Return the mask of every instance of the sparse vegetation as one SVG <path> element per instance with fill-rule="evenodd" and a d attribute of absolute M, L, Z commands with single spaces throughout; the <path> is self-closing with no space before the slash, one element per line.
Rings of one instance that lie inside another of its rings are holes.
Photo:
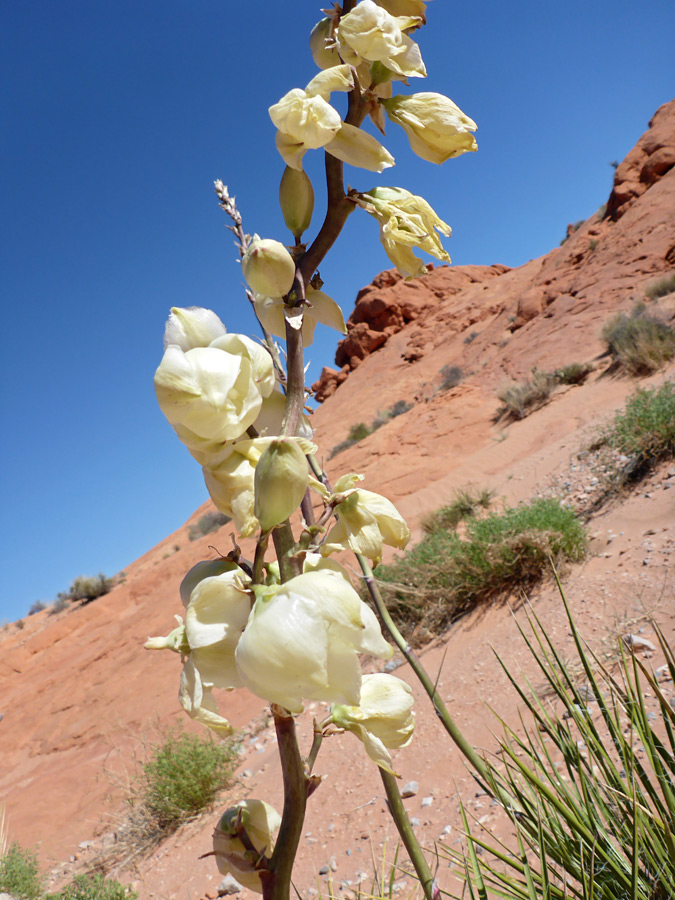
<path fill-rule="evenodd" d="M 335 446 L 332 451 L 329 458 L 332 458 L 339 453 L 345 450 L 364 439 L 384 425 L 393 418 L 397 417 L 412 409 L 412 405 L 404 400 L 399 400 L 386 410 L 378 412 L 377 417 L 368 425 L 362 422 L 352 425 L 349 431 L 346 439 Z"/>
<path fill-rule="evenodd" d="M 584 224 L 585 220 L 582 219 L 577 221 L 569 226 L 568 227 L 568 232 L 565 236 L 560 242 L 561 247 L 569 238 L 571 234 L 576 231 Z"/>
<path fill-rule="evenodd" d="M 409 634 L 418 623 L 436 633 L 470 608 L 488 599 L 502 596 L 512 589 L 523 589 L 540 579 L 546 571 L 550 561 L 579 560 L 585 553 L 587 541 L 584 527 L 571 510 L 554 500 L 540 500 L 479 518 L 466 519 L 466 536 L 461 538 L 455 531 L 441 527 L 430 533 L 406 555 L 389 565 L 376 567 L 376 576 L 392 614 L 401 628 Z"/>
<path fill-rule="evenodd" d="M 583 383 L 588 376 L 593 370 L 593 366 L 588 363 L 572 363 L 555 370 L 554 375 L 559 384 L 578 384 Z"/>
<path fill-rule="evenodd" d="M 70 602 L 69 598 L 60 593 L 56 600 L 49 608 L 49 615 L 55 615 L 62 611 L 68 607 Z"/>
<path fill-rule="evenodd" d="M 459 385 L 463 377 L 463 372 L 460 366 L 448 364 L 439 371 L 442 379 L 438 389 L 439 392 L 443 392 L 451 389 Z"/>
<path fill-rule="evenodd" d="M 29 609 L 28 614 L 29 616 L 37 613 L 46 609 L 46 604 L 39 600 L 33 603 Z"/>
<path fill-rule="evenodd" d="M 601 434 L 601 441 L 629 457 L 629 464 L 624 471 L 624 479 L 637 477 L 658 461 L 675 455 L 675 387 L 672 382 L 666 382 L 659 388 L 638 390 L 627 402 L 624 410 L 616 414 L 614 420 Z"/>
<path fill-rule="evenodd" d="M 516 849 L 496 840 L 486 829 L 477 831 L 462 808 L 467 844 L 464 851 L 445 846 L 441 852 L 459 865 L 469 883 L 462 896 L 498 896 L 507 900 L 539 900 L 543 898 L 597 898 L 603 900 L 664 900 L 675 896 L 675 868 L 673 864 L 673 775 L 675 764 L 672 709 L 653 672 L 620 645 L 617 651 L 619 674 L 604 666 L 587 648 L 576 627 L 563 596 L 576 651 L 575 670 L 563 658 L 535 617 L 531 622 L 532 634 L 523 635 L 555 703 L 543 703 L 518 682 L 503 662 L 502 667 L 525 706 L 527 727 L 514 731 L 504 723 L 499 755 L 485 758 L 489 773 L 486 789 L 495 796 L 518 798 L 513 804 L 501 804 L 518 841 Z M 656 631 L 671 679 L 675 677 L 675 656 L 660 631 Z M 587 683 L 580 685 L 575 673 L 581 670 Z"/>
<path fill-rule="evenodd" d="M 675 291 L 675 272 L 670 274 L 650 283 L 645 290 L 645 294 L 648 298 L 653 300 L 669 294 Z"/>
<path fill-rule="evenodd" d="M 230 517 L 218 511 L 212 511 L 200 517 L 198 521 L 188 527 L 188 537 L 191 542 L 199 538 L 215 531 L 231 520 Z"/>
<path fill-rule="evenodd" d="M 439 530 L 455 530 L 460 522 L 476 515 L 481 510 L 486 510 L 490 507 L 495 493 L 488 489 L 476 489 L 468 488 L 458 490 L 452 502 L 447 506 L 424 518 L 422 525 L 424 531 L 429 534 Z"/>
<path fill-rule="evenodd" d="M 179 729 L 174 729 L 168 732 L 163 743 L 152 748 L 152 755 L 142 766 L 143 773 L 140 781 L 138 803 L 155 831 L 164 834 L 177 828 L 182 822 L 199 813 L 211 804 L 219 791 L 229 784 L 238 756 L 237 744 L 232 740 L 218 741 L 211 738 L 186 733 Z"/>
<path fill-rule="evenodd" d="M 468 345 L 472 343 L 479 334 L 480 333 L 476 331 L 472 331 L 471 333 L 464 338 L 464 343 Z"/>
<path fill-rule="evenodd" d="M 592 252 L 593 252 L 597 249 L 599 242 L 597 239 L 591 239 L 589 242 L 589 247 L 588 249 Z"/>
<path fill-rule="evenodd" d="M 634 376 L 651 374 L 659 369 L 675 355 L 675 332 L 665 323 L 647 313 L 643 304 L 636 304 L 629 316 L 625 313 L 619 313 L 610 319 L 602 329 L 602 338 L 612 359 L 612 368 L 618 371 L 623 370 Z"/>
<path fill-rule="evenodd" d="M 62 600 L 66 602 L 79 600 L 89 602 L 108 593 L 114 585 L 114 579 L 101 573 L 96 577 L 82 575 L 75 578 L 67 592 L 60 592 L 57 597 L 57 602 Z"/>
<path fill-rule="evenodd" d="M 506 418 L 512 420 L 519 420 L 545 405 L 549 400 L 551 393 L 557 382 L 556 376 L 552 373 L 539 371 L 535 367 L 529 379 L 519 382 L 513 382 L 500 388 L 497 393 L 498 398 L 502 403 L 502 407 L 497 411 L 496 418 Z"/>
<path fill-rule="evenodd" d="M 107 878 L 99 872 L 91 875 L 85 874 L 79 875 L 74 878 L 73 882 L 55 894 L 48 894 L 44 900 L 136 900 L 138 893 L 132 890 L 130 886 L 125 886 L 113 879 Z"/>
<path fill-rule="evenodd" d="M 21 847 L 18 843 L 14 841 L 0 859 L 0 892 L 8 893 L 17 900 L 38 900 L 42 895 L 42 879 L 37 858 L 35 852 Z"/>

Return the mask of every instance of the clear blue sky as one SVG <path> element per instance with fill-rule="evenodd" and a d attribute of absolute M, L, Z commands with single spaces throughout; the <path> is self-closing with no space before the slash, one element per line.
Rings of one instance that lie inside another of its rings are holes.
<path fill-rule="evenodd" d="M 163 325 L 171 305 L 215 308 L 231 331 L 256 332 L 243 298 L 234 249 L 212 191 L 213 179 L 222 178 L 239 199 L 247 230 L 287 241 L 276 197 L 282 169 L 266 108 L 292 87 L 303 87 L 315 72 L 307 47 L 308 32 L 320 16 L 320 3 L 236 3 L 231 0 L 57 0 L 4 0 L 0 14 L 2 33 L 0 124 L 2 220 L 0 282 L 3 297 L 2 406 L 2 538 L 0 618 L 18 619 L 35 600 L 49 601 L 79 573 L 116 573 L 181 524 L 207 496 L 199 468 L 179 443 L 156 407 L 151 378 L 161 357 Z M 659 105 L 673 97 L 673 0 L 655 0 L 642 10 L 625 0 L 463 3 L 435 0 L 428 7 L 429 25 L 417 34 L 430 76 L 408 89 L 444 92 L 478 123 L 479 151 L 437 167 L 413 156 L 402 133 L 391 124 L 385 142 L 398 164 L 380 176 L 349 169 L 349 183 L 366 190 L 377 183 L 398 185 L 425 196 L 455 231 L 447 246 L 455 263 L 520 264 L 557 246 L 569 222 L 589 216 L 606 200 L 611 184 L 610 162 L 626 155 Z M 323 273 L 327 291 L 350 312 L 357 290 L 388 264 L 370 217 L 355 212 Z M 325 330 L 311 350 L 310 380 L 332 361 L 337 336 Z M 309 174 L 322 172 L 321 152 L 312 153 Z"/>

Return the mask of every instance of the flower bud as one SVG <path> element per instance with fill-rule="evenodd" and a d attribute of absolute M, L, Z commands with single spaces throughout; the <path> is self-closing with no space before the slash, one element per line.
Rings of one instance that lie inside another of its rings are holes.
<path fill-rule="evenodd" d="M 285 246 L 276 240 L 255 237 L 242 259 L 242 271 L 246 280 L 251 288 L 255 291 L 266 296 L 275 297 L 282 297 L 290 291 L 295 277 L 295 263 Z"/>
<path fill-rule="evenodd" d="M 226 333 L 226 328 L 215 312 L 200 307 L 180 308 L 175 307 L 170 310 L 170 315 L 165 327 L 164 340 L 164 349 L 171 344 L 177 344 L 184 352 L 199 347 L 207 347 L 212 341 Z"/>
<path fill-rule="evenodd" d="M 308 485 L 309 473 L 306 457 L 294 438 L 281 437 L 272 441 L 262 454 L 256 466 L 255 477 L 255 502 L 254 511 L 263 531 L 268 531 L 288 518 L 300 505 Z"/>
<path fill-rule="evenodd" d="M 331 39 L 332 35 L 332 20 L 329 18 L 322 18 L 314 27 L 311 32 L 309 41 L 311 54 L 316 65 L 321 69 L 326 69 L 340 64 L 341 60 L 335 47 L 331 48 L 327 47 L 327 41 Z"/>
<path fill-rule="evenodd" d="M 281 824 L 281 817 L 273 807 L 263 801 L 252 798 L 241 801 L 223 814 L 213 834 L 213 843 L 217 866 L 221 874 L 231 873 L 243 886 L 258 893 L 262 893 L 262 887 L 259 873 L 256 869 L 256 852 L 247 849 L 238 834 L 243 830 L 254 849 L 259 854 L 270 857 L 274 848 L 275 838 Z"/>
<path fill-rule="evenodd" d="M 279 191 L 279 200 L 285 223 L 295 238 L 299 238 L 310 225 L 314 206 L 314 193 L 311 181 L 305 172 L 287 166 L 282 176 Z"/>

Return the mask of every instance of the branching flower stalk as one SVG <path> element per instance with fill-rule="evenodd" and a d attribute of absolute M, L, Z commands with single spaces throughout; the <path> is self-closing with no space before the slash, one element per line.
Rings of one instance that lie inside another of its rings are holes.
<path fill-rule="evenodd" d="M 324 290 L 318 269 L 353 212 L 360 208 L 377 220 L 384 251 L 407 279 L 426 272 L 416 249 L 450 262 L 436 232 L 449 237 L 450 229 L 424 199 L 396 186 L 345 190 L 343 163 L 378 174 L 394 166 L 394 157 L 364 126 L 368 117 L 384 135 L 386 117 L 403 128 L 415 153 L 434 164 L 475 149 L 475 124 L 445 96 L 429 93 L 394 95 L 394 87 L 427 75 L 420 48 L 412 36 L 425 21 L 424 0 L 343 0 L 311 31 L 310 50 L 319 70 L 303 88 L 293 88 L 268 110 L 277 131 L 276 147 L 286 165 L 279 192 L 281 211 L 292 238 L 288 244 L 244 232 L 242 215 L 222 181 L 214 183 L 220 206 L 231 219 L 249 300 L 263 331 L 263 345 L 244 335 L 231 334 L 215 313 L 197 308 L 172 310 L 165 331 L 165 353 L 154 379 L 160 408 L 202 470 L 214 506 L 230 517 L 241 538 L 256 540 L 251 564 L 239 552 L 199 563 L 186 574 L 179 591 L 185 610 L 170 636 L 148 640 L 149 649 L 171 649 L 182 657 L 179 702 L 188 715 L 223 736 L 232 731 L 212 692 L 244 686 L 269 702 L 277 736 L 284 791 L 282 816 L 262 800 L 246 799 L 222 814 L 214 834 L 214 854 L 221 873 L 231 872 L 267 900 L 289 900 L 291 879 L 309 797 L 322 782 L 313 772 L 325 733 L 352 732 L 381 773 L 390 809 L 428 900 L 434 900 L 439 891 L 409 821 L 398 791 L 391 753 L 414 739 L 413 692 L 403 680 L 382 672 L 362 675 L 359 654 L 387 660 L 393 653 L 371 608 L 362 601 L 345 569 L 330 556 L 347 549 L 356 554 L 380 617 L 421 680 L 452 737 L 480 774 L 481 761 L 449 717 L 428 677 L 391 622 L 372 575 L 386 544 L 403 550 L 411 536 L 407 525 L 389 499 L 361 487 L 362 474 L 343 473 L 331 484 L 316 459 L 317 450 L 306 410 L 304 352 L 318 323 L 346 332 L 342 310 Z M 304 234 L 311 226 L 315 191 L 301 164 L 305 153 L 323 149 L 325 156 L 326 216 L 312 240 L 305 243 Z M 330 703 L 330 714 L 315 727 L 307 759 L 300 754 L 295 721 L 307 701 Z M 347 94 L 344 119 L 333 104 L 333 95 Z M 285 340 L 285 369 L 275 338 Z M 319 510 L 315 515 L 310 492 L 319 496 Z"/>

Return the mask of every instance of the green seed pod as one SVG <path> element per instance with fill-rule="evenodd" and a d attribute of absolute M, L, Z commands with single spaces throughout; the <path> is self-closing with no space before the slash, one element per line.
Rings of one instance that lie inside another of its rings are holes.
<path fill-rule="evenodd" d="M 287 166 L 282 176 L 279 189 L 279 200 L 285 223 L 296 239 L 300 238 L 310 225 L 314 206 L 314 193 L 311 181 L 305 172 Z"/>
<path fill-rule="evenodd" d="M 286 437 L 280 437 L 271 442 L 262 454 L 256 466 L 254 511 L 263 531 L 268 531 L 287 519 L 300 505 L 308 485 L 309 477 L 308 465 L 305 455 L 295 439 Z"/>

